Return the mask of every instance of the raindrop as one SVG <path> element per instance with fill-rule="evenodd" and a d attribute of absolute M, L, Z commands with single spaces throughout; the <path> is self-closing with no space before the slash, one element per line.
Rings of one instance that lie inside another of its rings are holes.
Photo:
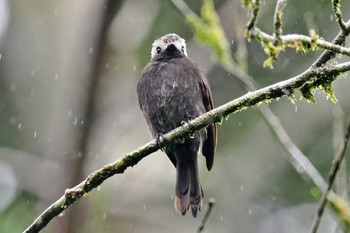
<path fill-rule="evenodd" d="M 296 104 L 295 107 L 295 113 L 297 113 L 298 109 Z"/>
<path fill-rule="evenodd" d="M 35 139 L 37 136 L 37 131 L 35 131 L 33 136 L 34 136 Z"/>
<path fill-rule="evenodd" d="M 54 12 L 55 15 L 59 14 L 58 13 L 58 9 L 55 9 Z"/>
<path fill-rule="evenodd" d="M 105 213 L 103 213 L 102 218 L 105 219 L 107 218 L 107 214 Z"/>
<path fill-rule="evenodd" d="M 82 126 L 84 123 L 83 119 L 80 123 Z"/>
<path fill-rule="evenodd" d="M 144 210 L 146 210 L 146 204 L 144 204 L 143 207 Z"/>
<path fill-rule="evenodd" d="M 59 75 L 56 73 L 55 72 L 54 79 L 55 80 L 57 81 L 59 79 Z"/>
<path fill-rule="evenodd" d="M 2 58 L 2 54 L 0 54 L 0 61 Z"/>
<path fill-rule="evenodd" d="M 90 47 L 89 52 L 90 54 L 93 53 L 94 49 L 93 47 Z"/>
<path fill-rule="evenodd" d="M 136 64 L 133 68 L 134 73 L 136 70 Z"/>
<path fill-rule="evenodd" d="M 244 186 L 242 184 L 240 187 L 241 192 L 243 190 Z"/>
<path fill-rule="evenodd" d="M 243 124 L 240 122 L 239 121 L 238 126 L 241 126 Z"/>
<path fill-rule="evenodd" d="M 78 122 L 78 118 L 76 116 L 73 121 L 73 125 L 76 126 Z"/>
<path fill-rule="evenodd" d="M 297 171 L 300 173 L 304 173 L 305 172 L 305 168 L 304 165 L 297 165 Z"/>
<path fill-rule="evenodd" d="M 223 216 L 221 216 L 220 219 L 221 223 L 223 220 Z"/>
<path fill-rule="evenodd" d="M 219 125 L 223 125 L 222 124 L 224 120 L 224 117 L 221 117 L 219 122 L 218 123 Z"/>
<path fill-rule="evenodd" d="M 249 208 L 248 213 L 248 214 L 252 214 L 252 212 L 253 212 L 251 208 Z"/>
<path fill-rule="evenodd" d="M 21 129 L 22 124 L 20 122 L 18 125 L 18 129 Z"/>
<path fill-rule="evenodd" d="M 96 186 L 98 187 L 96 188 L 98 191 L 102 189 L 101 188 L 100 186 Z"/>

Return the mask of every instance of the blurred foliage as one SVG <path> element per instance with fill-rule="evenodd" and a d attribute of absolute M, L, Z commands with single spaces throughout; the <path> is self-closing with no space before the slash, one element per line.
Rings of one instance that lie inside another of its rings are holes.
<path fill-rule="evenodd" d="M 0 214 L 0 232 L 21 232 L 27 227 L 27 223 L 32 221 L 35 214 L 35 204 L 38 198 L 27 192 L 25 192 L 18 194 L 16 199 L 9 208 Z"/>
<path fill-rule="evenodd" d="M 201 9 L 201 15 L 200 19 L 196 14 L 189 14 L 186 16 L 186 20 L 191 27 L 194 32 L 195 38 L 200 42 L 212 49 L 212 53 L 215 54 L 215 58 L 224 66 L 228 65 L 232 63 L 232 58 L 230 52 L 230 47 L 225 35 L 221 26 L 220 20 L 217 14 L 215 9 L 213 0 L 204 0 L 203 5 Z"/>

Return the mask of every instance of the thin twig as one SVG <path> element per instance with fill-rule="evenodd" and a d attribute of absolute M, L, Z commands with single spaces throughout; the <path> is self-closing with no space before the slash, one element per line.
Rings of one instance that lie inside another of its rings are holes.
<path fill-rule="evenodd" d="M 281 40 L 282 30 L 282 22 L 283 10 L 287 3 L 287 0 L 278 0 L 276 4 L 276 6 L 274 16 L 274 32 L 275 40 L 277 43 Z"/>
<path fill-rule="evenodd" d="M 342 141 L 345 134 L 345 116 L 341 106 L 339 105 L 335 105 L 332 107 L 333 122 L 333 135 L 334 155 L 334 159 L 336 158 Z M 348 200 L 348 187 L 346 167 L 346 158 L 344 158 L 341 163 L 334 185 L 334 189 L 337 194 L 344 200 Z M 344 231 L 340 230 L 342 229 L 342 224 L 338 223 L 334 230 L 334 233 L 339 233 Z M 329 197 L 328 200 L 329 202 Z"/>
<path fill-rule="evenodd" d="M 345 22 L 343 20 L 342 13 L 340 8 L 341 4 L 341 0 L 332 0 L 332 7 L 335 18 L 338 23 L 340 27 L 343 31 L 348 31 L 349 29 Z"/>
<path fill-rule="evenodd" d="M 331 189 L 336 176 L 341 163 L 345 155 L 345 153 L 349 139 L 350 133 L 350 123 L 349 125 L 346 134 L 344 138 L 343 142 L 340 147 L 339 152 L 336 159 L 334 160 L 328 177 L 328 181 L 327 188 L 323 193 L 319 206 L 312 225 L 310 233 L 316 233 L 322 216 L 323 216 L 324 211 L 327 200 L 328 195 Z"/>
<path fill-rule="evenodd" d="M 253 14 L 247 25 L 247 30 L 250 30 L 254 28 L 256 24 L 257 20 L 258 13 L 260 8 L 260 0 L 255 0 L 255 3 L 254 1 L 252 8 L 253 6 Z"/>
<path fill-rule="evenodd" d="M 203 232 L 203 231 L 208 220 L 212 209 L 215 203 L 215 199 L 214 198 L 210 198 L 208 201 L 208 209 L 207 207 L 206 212 L 199 227 L 198 228 L 197 233 L 199 233 Z"/>

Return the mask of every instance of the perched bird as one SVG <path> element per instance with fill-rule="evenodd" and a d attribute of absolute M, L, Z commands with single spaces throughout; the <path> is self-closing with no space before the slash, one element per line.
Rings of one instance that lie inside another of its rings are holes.
<path fill-rule="evenodd" d="M 154 138 L 159 138 L 164 134 L 184 124 L 206 112 L 213 109 L 213 101 L 209 85 L 207 80 L 200 68 L 187 56 L 185 40 L 172 32 L 154 41 L 151 52 L 151 60 L 148 65 L 144 68 L 140 79 L 137 86 L 137 90 L 139 105 L 146 119 L 151 133 Z M 197 211 L 201 210 L 203 195 L 203 191 L 200 182 L 198 173 L 197 156 L 200 152 L 205 156 L 207 169 L 211 170 L 213 163 L 217 139 L 217 129 L 215 123 L 192 135 L 186 136 L 183 140 L 179 140 L 168 145 L 163 149 L 176 168 L 176 178 L 174 208 L 184 216 L 191 206 L 192 216 L 196 217 Z"/>

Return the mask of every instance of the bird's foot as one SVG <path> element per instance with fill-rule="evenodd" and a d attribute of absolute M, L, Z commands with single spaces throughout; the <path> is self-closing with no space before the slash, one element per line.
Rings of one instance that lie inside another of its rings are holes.
<path fill-rule="evenodd" d="M 162 143 L 160 142 L 164 140 L 164 136 L 163 135 L 165 134 L 161 133 L 158 133 L 156 138 L 156 142 L 161 151 L 165 151 L 164 150 L 161 146 L 160 144 Z"/>
<path fill-rule="evenodd" d="M 187 124 L 191 124 L 189 122 L 193 120 L 195 118 L 193 117 L 188 117 L 187 120 L 182 120 L 181 123 L 182 127 L 183 126 Z M 194 137 L 194 133 L 191 133 L 187 136 L 189 136 L 189 138 L 193 139 Z"/>

